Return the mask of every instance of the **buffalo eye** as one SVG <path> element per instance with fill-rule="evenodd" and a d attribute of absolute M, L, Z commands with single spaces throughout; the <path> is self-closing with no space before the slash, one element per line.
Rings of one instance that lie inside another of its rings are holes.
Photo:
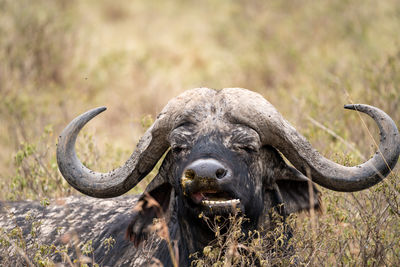
<path fill-rule="evenodd" d="M 242 126 L 244 125 L 240 125 L 233 129 L 233 130 L 231 134 L 231 139 L 230 141 L 232 145 L 231 146 L 233 150 L 239 153 L 244 153 L 248 154 L 257 153 L 261 147 L 261 143 L 260 138 L 257 132 L 254 130 L 248 127 Z"/>
<path fill-rule="evenodd" d="M 178 154 L 186 149 L 186 148 L 185 146 L 177 145 L 173 145 L 171 148 L 173 153 Z"/>
<path fill-rule="evenodd" d="M 239 152 L 253 153 L 258 152 L 258 148 L 250 144 L 236 144 L 233 146 L 234 150 L 235 150 Z"/>

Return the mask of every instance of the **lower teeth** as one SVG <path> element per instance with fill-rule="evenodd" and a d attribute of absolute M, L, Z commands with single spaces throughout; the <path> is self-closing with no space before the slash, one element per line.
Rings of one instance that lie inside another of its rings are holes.
<path fill-rule="evenodd" d="M 235 205 L 240 203 L 240 200 L 238 199 L 234 199 L 232 200 L 220 201 L 204 200 L 201 203 L 204 205 L 210 206 L 211 205 L 223 206 L 226 205 Z"/>

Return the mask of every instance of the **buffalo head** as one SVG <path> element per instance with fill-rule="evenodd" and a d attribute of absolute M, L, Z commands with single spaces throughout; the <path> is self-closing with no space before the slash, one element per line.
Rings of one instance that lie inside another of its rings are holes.
<path fill-rule="evenodd" d="M 310 202 L 318 208 L 319 202 L 317 189 L 313 185 L 314 199 L 310 201 L 309 178 L 315 183 L 332 190 L 346 192 L 359 191 L 374 185 L 382 180 L 396 164 L 400 153 L 400 139 L 396 126 L 390 117 L 382 111 L 374 107 L 366 105 L 346 105 L 345 108 L 359 111 L 367 114 L 375 120 L 381 132 L 381 138 L 378 152 L 363 164 L 352 167 L 343 166 L 335 163 L 319 154 L 302 135 L 283 118 L 274 107 L 259 94 L 243 89 L 229 88 L 218 91 L 206 88 L 198 88 L 186 92 L 171 100 L 139 141 L 136 149 L 126 163 L 117 169 L 106 173 L 94 172 L 83 166 L 77 157 L 74 148 L 76 137 L 81 129 L 86 123 L 106 108 L 99 108 L 88 111 L 75 119 L 65 128 L 60 137 L 57 150 L 57 158 L 60 171 L 67 181 L 78 190 L 87 195 L 100 198 L 116 197 L 125 193 L 132 188 L 150 172 L 166 152 L 166 155 L 157 175 L 145 190 L 159 202 L 164 212 L 174 214 L 181 241 L 184 246 L 180 247 L 181 258 L 200 249 L 213 239 L 213 234 L 199 217 L 201 213 L 209 217 L 228 214 L 239 208 L 244 215 L 249 218 L 244 228 L 255 229 L 264 221 L 266 212 L 275 206 L 283 204 L 284 214 L 310 208 Z M 129 237 L 137 244 L 144 238 L 145 230 L 156 215 L 154 210 L 146 206 L 146 200 L 142 197 L 142 213 L 133 220 L 128 230 Z M 282 158 L 281 152 L 294 167 L 289 166 Z"/>

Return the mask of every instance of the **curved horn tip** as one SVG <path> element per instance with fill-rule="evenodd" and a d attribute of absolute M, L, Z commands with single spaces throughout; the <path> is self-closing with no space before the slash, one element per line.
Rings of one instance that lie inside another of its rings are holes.
<path fill-rule="evenodd" d="M 104 106 L 96 108 L 95 108 L 88 112 L 93 112 L 97 114 L 98 114 L 106 110 L 108 108 Z"/>
<path fill-rule="evenodd" d="M 77 121 L 81 121 L 85 124 L 90 120 L 95 117 L 99 114 L 103 112 L 107 109 L 104 105 L 103 107 L 100 107 L 92 109 L 82 114 L 76 118 Z"/>
<path fill-rule="evenodd" d="M 347 109 L 356 110 L 357 109 L 356 105 L 357 106 L 356 104 L 348 104 L 343 106 L 345 107 L 343 108 Z"/>
<path fill-rule="evenodd" d="M 82 127 L 88 122 L 99 114 L 106 110 L 107 108 L 103 106 L 104 107 L 100 107 L 92 109 L 80 115 L 70 122 L 61 134 L 61 136 L 68 135 L 72 133 L 73 131 L 78 130 L 75 135 L 77 135 Z"/>

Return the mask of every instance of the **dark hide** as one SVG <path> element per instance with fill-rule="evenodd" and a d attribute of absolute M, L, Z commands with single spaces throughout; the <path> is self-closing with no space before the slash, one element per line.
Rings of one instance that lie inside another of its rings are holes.
<path fill-rule="evenodd" d="M 91 240 L 94 251 L 89 257 L 102 266 L 147 266 L 156 258 L 166 266 L 172 266 L 171 256 L 166 241 L 159 238 L 151 231 L 153 220 L 161 215 L 165 216 L 168 226 L 171 243 L 174 248 L 174 253 L 178 255 L 180 266 L 190 266 L 189 254 L 200 250 L 214 239 L 214 234 L 197 215 L 196 208 L 183 193 L 180 181 L 181 174 L 186 165 L 199 158 L 212 157 L 224 162 L 232 171 L 234 180 L 224 185 L 224 189 L 241 199 L 241 208 L 244 215 L 251 220 L 243 226 L 243 231 L 256 228 L 269 221 L 270 211 L 274 207 L 284 217 L 290 213 L 309 209 L 308 182 L 292 168 L 287 165 L 276 150 L 267 146 L 256 150 L 234 149 L 223 145 L 223 136 L 215 139 L 216 133 L 211 136 L 200 138 L 198 143 L 194 144 L 190 153 L 183 149 L 168 152 L 156 177 L 148 186 L 145 193 L 141 196 L 135 209 L 137 197 L 120 197 L 110 200 L 102 200 L 86 197 L 70 197 L 52 204 L 48 207 L 44 207 L 35 202 L 3 203 L 0 215 L 0 226 L 8 233 L 17 226 L 21 228 L 24 240 L 28 240 L 26 253 L 31 260 L 37 251 L 33 244 L 55 245 L 58 247 L 64 244 L 62 240 L 67 241 L 67 252 L 72 261 L 77 258 L 72 238 L 62 238 L 65 233 L 76 233 L 81 246 Z M 13 246 L 4 246 L 0 247 L 1 263 L 18 266 L 26 264 Z M 42 222 L 35 237 L 31 234 L 32 222 Z M 104 242 L 110 236 L 117 242 L 109 250 Z M 313 187 L 315 208 L 319 207 L 318 191 Z M 61 255 L 52 253 L 54 262 L 62 262 Z M 149 197 L 158 202 L 159 206 L 149 205 Z M 10 223 L 10 213 L 13 219 L 14 223 Z M 292 235 L 288 230 L 287 239 Z"/>
<path fill-rule="evenodd" d="M 15 246 L 19 243 L 20 237 L 12 234 L 13 230 L 21 230 L 22 238 L 26 243 L 25 255 L 33 262 L 35 254 L 39 251 L 36 245 L 54 245 L 59 249 L 65 246 L 68 254 L 72 262 L 77 259 L 75 246 L 80 247 L 91 240 L 94 252 L 86 256 L 94 258 L 94 262 L 103 266 L 141 266 L 151 262 L 152 254 L 159 245 L 161 241 L 153 235 L 149 236 L 149 241 L 147 245 L 138 249 L 125 239 L 125 231 L 132 219 L 132 206 L 137 202 L 138 196 L 128 196 L 120 197 L 109 200 L 101 200 L 88 197 L 71 197 L 57 200 L 49 206 L 45 207 L 36 202 L 29 201 L 8 203 L 0 203 L 0 230 L 4 232 L 14 244 L 7 244 L 7 242 L 0 242 L 0 266 L 28 266 L 23 257 L 16 251 Z M 65 262 L 59 254 L 51 250 L 50 257 L 54 262 Z M 115 242 L 112 247 L 108 248 L 104 241 L 110 237 L 114 238 Z M 0 233 L 0 240 L 5 240 L 4 236 Z M 76 235 L 76 243 L 73 239 Z"/>
<path fill-rule="evenodd" d="M 37 251 L 33 244 L 67 246 L 68 254 L 72 261 L 77 258 L 72 238 L 65 238 L 64 234 L 70 235 L 76 232 L 80 246 L 91 240 L 94 253 L 94 261 L 102 266 L 147 266 L 156 258 L 166 266 L 172 266 L 171 258 L 166 242 L 148 231 L 158 213 L 152 208 L 146 208 L 147 199 L 142 195 L 140 199 L 143 212 L 133 211 L 132 207 L 136 204 L 137 197 L 133 196 L 120 197 L 109 200 L 101 200 L 88 197 L 70 197 L 56 201 L 46 208 L 36 202 L 18 202 L 1 204 L 0 219 L 0 227 L 8 233 L 17 226 L 21 228 L 23 239 L 28 241 L 26 252 L 28 258 L 32 260 Z M 189 262 L 187 256 L 190 252 L 188 243 L 194 240 L 201 246 L 214 238 L 213 234 L 207 229 L 201 227 L 202 221 L 195 218 L 187 220 L 184 213 L 178 216 L 177 212 L 184 212 L 184 203 L 179 201 L 179 195 L 175 196 L 173 187 L 168 183 L 161 183 L 162 179 L 157 178 L 147 187 L 148 194 L 160 202 L 160 206 L 168 220 L 170 238 L 173 244 L 177 242 L 180 266 L 187 266 Z M 279 204 L 282 198 L 285 203 L 286 213 L 294 212 L 300 209 L 308 209 L 308 183 L 296 181 L 283 181 L 278 183 L 279 193 L 274 189 L 266 189 L 264 193 L 264 211 L 275 205 Z M 17 252 L 13 246 L 2 244 L 0 248 L 0 262 L 6 265 L 22 266 L 26 264 L 23 258 Z M 133 239 L 142 235 L 147 237 L 147 241 L 136 248 L 133 244 L 126 239 L 126 228 Z M 164 175 L 170 170 L 172 155 L 167 155 L 159 174 Z M 111 237 L 117 242 L 109 250 L 104 241 Z M 37 229 L 36 237 L 31 234 L 33 222 L 42 222 Z M 61 255 L 53 253 L 52 261 L 62 262 Z M 181 232 L 188 233 L 194 231 L 200 235 L 186 236 L 182 237 Z M 299 201 L 305 205 L 296 205 Z M 264 220 L 264 216 L 260 216 L 259 220 Z M 315 190 L 315 201 L 318 194 Z M 255 227 L 253 224 L 245 227 Z M 268 216 L 268 211 L 263 214 Z M 62 240 L 68 241 L 66 244 Z M 90 259 L 93 255 L 89 254 Z"/>
<path fill-rule="evenodd" d="M 163 211 L 174 210 L 173 215 L 166 216 L 171 220 L 176 220 L 176 223 L 170 221 L 169 226 L 174 226 L 178 232 L 173 234 L 177 239 L 172 241 L 178 243 L 180 266 L 190 266 L 189 255 L 195 252 L 201 252 L 203 247 L 209 244 L 216 236 L 199 216 L 200 212 L 211 218 L 214 214 L 197 206 L 184 194 L 181 184 L 181 178 L 186 166 L 197 159 L 212 158 L 222 162 L 232 170 L 232 179 L 225 184 L 221 183 L 223 189 L 241 200 L 241 212 L 250 220 L 243 225 L 243 232 L 256 229 L 271 220 L 271 210 L 275 210 L 284 218 L 291 213 L 303 210 L 308 210 L 310 206 L 309 193 L 309 181 L 304 181 L 305 177 L 293 168 L 287 165 L 280 155 L 274 148 L 267 146 L 254 150 L 241 150 L 229 149 L 223 145 L 223 136 L 215 132 L 209 135 L 204 135 L 190 147 L 190 152 L 184 149 L 174 149 L 167 154 L 160 170 L 158 179 L 167 180 L 172 187 L 160 182 L 153 182 L 146 191 L 148 192 L 140 198 L 139 205 L 144 207 L 140 212 L 136 213 L 128 229 L 129 236 L 135 244 L 140 243 L 149 233 L 154 218 L 158 217 L 154 208 L 147 208 L 148 203 L 146 199 L 149 195 L 160 202 Z M 164 252 L 159 251 L 155 254 L 165 266 L 170 266 L 171 262 L 169 254 L 166 247 Z M 311 184 L 314 197 L 313 203 L 316 210 L 320 207 L 318 190 Z M 286 243 L 290 238 L 292 234 L 289 228 L 286 234 Z M 177 195 L 174 199 L 170 199 L 169 194 Z M 216 215 L 228 216 L 228 212 Z M 167 210 L 166 202 L 170 206 Z M 183 142 L 181 136 L 179 142 Z"/>

